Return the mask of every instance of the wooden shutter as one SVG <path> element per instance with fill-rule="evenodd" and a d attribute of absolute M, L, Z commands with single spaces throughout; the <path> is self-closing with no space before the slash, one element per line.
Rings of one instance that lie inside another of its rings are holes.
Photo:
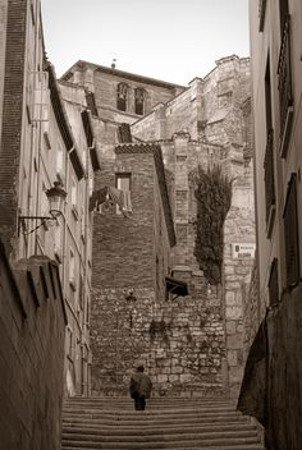
<path fill-rule="evenodd" d="M 299 267 L 299 248 L 298 227 L 297 194 L 297 176 L 295 172 L 291 177 L 288 188 L 286 203 L 283 216 L 284 222 L 285 250 L 287 277 L 287 287 L 294 287 L 299 281 L 300 270 Z"/>

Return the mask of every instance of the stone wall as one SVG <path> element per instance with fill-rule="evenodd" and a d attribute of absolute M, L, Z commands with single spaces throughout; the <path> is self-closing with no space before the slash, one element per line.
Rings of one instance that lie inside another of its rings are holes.
<path fill-rule="evenodd" d="M 252 344 L 258 330 L 260 323 L 260 318 L 265 315 L 260 314 L 259 296 L 258 281 L 258 272 L 255 258 L 252 272 L 248 274 L 242 285 L 243 316 L 243 324 L 244 334 L 243 338 L 244 352 L 244 361 L 246 360 L 249 350 Z"/>
<path fill-rule="evenodd" d="M 41 257 L 34 258 L 18 263 L 15 270 L 12 270 L 5 255 L 3 246 L 0 242 L 0 395 L 1 399 L 0 416 L 0 434 L 1 448 L 13 450 L 57 450 L 60 445 L 61 411 L 63 392 L 64 342 L 64 333 L 66 321 L 57 266 L 47 258 Z"/>
<path fill-rule="evenodd" d="M 135 362 L 139 360 L 144 361 L 147 371 L 150 367 L 149 361 L 150 343 L 149 329 L 152 313 L 155 303 L 155 290 L 151 288 L 135 287 L 132 291 L 134 296 L 129 300 L 129 288 L 100 287 L 93 289 L 92 295 L 93 299 L 91 313 L 91 339 L 93 359 L 92 364 L 92 395 L 118 395 L 127 393 L 130 373 L 134 370 Z"/>
<path fill-rule="evenodd" d="M 232 397 L 236 397 L 241 383 L 244 365 L 244 311 L 243 296 L 245 280 L 250 276 L 254 265 L 255 237 L 255 227 L 253 185 L 252 179 L 251 166 L 246 172 L 244 176 L 234 181 L 233 188 L 231 206 L 225 221 L 224 232 L 224 253 L 223 268 L 224 280 L 223 284 L 224 292 L 225 320 L 228 372 L 230 392 Z M 244 246 L 242 251 L 237 251 L 236 247 L 240 247 L 240 245 Z"/>
<path fill-rule="evenodd" d="M 93 294 L 91 329 L 91 336 L 93 357 L 92 372 L 92 395 L 126 395 L 130 374 L 138 360 L 143 362 L 154 386 L 153 395 L 158 396 L 202 396 L 225 392 L 226 385 L 225 370 L 225 353 L 224 346 L 225 336 L 223 319 L 221 294 L 207 289 L 202 273 L 181 277 L 190 280 L 190 289 L 192 294 L 188 297 L 157 302 L 155 290 L 143 288 L 133 288 L 133 297 L 129 299 L 129 290 L 125 288 L 112 288 L 94 289 Z M 180 272 L 175 275 L 180 277 Z"/>
<path fill-rule="evenodd" d="M 225 384 L 224 371 L 225 341 L 221 292 L 215 288 L 209 290 L 202 272 L 184 271 L 182 267 L 173 271 L 173 277 L 188 282 L 190 295 L 183 298 L 173 299 L 172 293 L 168 302 L 161 303 L 155 312 L 151 324 L 150 351 L 149 370 L 155 384 L 155 388 L 160 395 L 203 396 L 224 392 Z"/>

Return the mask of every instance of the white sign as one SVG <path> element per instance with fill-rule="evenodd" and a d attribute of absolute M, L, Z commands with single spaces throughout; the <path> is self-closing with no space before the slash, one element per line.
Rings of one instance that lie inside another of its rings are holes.
<path fill-rule="evenodd" d="M 233 254 L 233 258 L 249 258 L 247 259 L 256 257 L 255 256 L 256 243 L 233 243 L 232 246 Z"/>

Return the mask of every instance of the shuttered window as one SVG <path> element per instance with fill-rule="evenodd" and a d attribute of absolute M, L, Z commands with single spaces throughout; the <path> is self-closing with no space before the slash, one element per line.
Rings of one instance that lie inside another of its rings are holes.
<path fill-rule="evenodd" d="M 270 306 L 271 306 L 278 303 L 279 301 L 279 290 L 278 269 L 278 262 L 277 258 L 274 258 L 273 263 L 272 261 L 271 268 L 269 282 L 268 286 L 269 292 L 269 302 Z"/>
<path fill-rule="evenodd" d="M 299 281 L 299 276 L 300 272 L 299 265 L 299 251 L 298 222 L 297 199 L 297 174 L 293 173 L 289 183 L 285 207 L 283 216 L 284 222 L 285 249 L 287 280 L 287 287 L 294 287 Z"/>
<path fill-rule="evenodd" d="M 286 157 L 288 144 L 293 118 L 293 97 L 292 92 L 291 69 L 291 60 L 290 37 L 290 15 L 285 15 L 281 17 L 281 43 L 279 55 L 278 70 L 278 83 L 279 99 L 280 121 L 281 156 Z"/>
<path fill-rule="evenodd" d="M 272 109 L 271 88 L 270 65 L 270 57 L 268 54 L 265 76 L 264 84 L 265 92 L 265 107 L 266 129 L 267 138 L 266 142 L 266 146 L 264 164 L 265 190 L 266 208 L 266 212 L 267 234 L 269 238 L 271 233 L 273 223 L 274 215 L 275 197 L 274 162 L 274 145 L 272 123 Z"/>
<path fill-rule="evenodd" d="M 265 15 L 266 7 L 267 0 L 259 0 L 258 6 L 259 20 L 259 32 L 262 32 L 264 28 Z"/>

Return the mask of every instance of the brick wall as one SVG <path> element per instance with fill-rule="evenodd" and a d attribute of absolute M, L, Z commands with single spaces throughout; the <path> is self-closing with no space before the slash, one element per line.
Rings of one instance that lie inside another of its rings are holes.
<path fill-rule="evenodd" d="M 1 448 L 13 450 L 58 450 L 60 443 L 60 430 L 61 408 L 63 393 L 64 342 L 65 317 L 60 289 L 57 267 L 47 258 L 41 257 L 33 258 L 19 263 L 13 271 L 10 267 L 2 244 L 0 243 L 0 357 L 0 396 L 1 400 L 0 415 L 0 434 Z"/>
<path fill-rule="evenodd" d="M 6 35 L 6 31 L 7 9 L 7 0 L 1 0 L 0 3 L 0 142 L 1 144 L 1 139 L 2 117 L 3 97 L 4 77 L 5 57 Z"/>
<path fill-rule="evenodd" d="M 116 214 L 116 205 L 112 206 L 102 214 L 95 213 L 94 218 L 93 272 L 92 282 L 93 288 L 91 318 L 92 373 L 92 392 L 95 394 L 116 392 L 119 388 L 125 391 L 129 374 L 133 369 L 134 362 L 139 358 L 144 360 L 148 369 L 150 365 L 150 324 L 156 307 L 165 300 L 165 285 L 164 278 L 168 273 L 169 268 L 170 244 L 159 177 L 152 152 L 130 153 L 117 154 L 115 161 L 107 160 L 96 182 L 96 189 L 105 186 L 115 186 L 115 173 L 131 173 L 131 196 L 133 213 L 129 218 Z M 128 298 L 130 291 L 133 291 L 133 297 Z"/>
<path fill-rule="evenodd" d="M 103 169 L 96 182 L 96 188 L 103 186 L 115 186 L 115 174 L 120 172 L 131 173 L 131 195 L 134 213 L 129 219 L 116 214 L 116 207 L 112 206 L 105 215 L 94 214 L 93 268 L 93 286 L 111 287 L 112 283 L 116 287 L 154 287 L 154 264 L 155 260 L 154 237 L 154 213 L 155 205 L 154 198 L 155 172 L 153 154 L 120 155 L 118 162 L 103 164 Z"/>
<path fill-rule="evenodd" d="M 16 235 L 17 227 L 17 189 L 18 183 L 20 151 L 23 110 L 24 66 L 26 39 L 25 40 L 27 13 L 27 1 L 13 0 L 8 3 L 7 16 L 7 28 L 3 105 L 3 116 L 2 133 L 0 141 L 1 148 L 0 155 L 0 178 L 1 182 L 0 197 L 1 212 L 0 217 L 0 231 L 8 248 L 12 249 L 13 240 Z"/>

